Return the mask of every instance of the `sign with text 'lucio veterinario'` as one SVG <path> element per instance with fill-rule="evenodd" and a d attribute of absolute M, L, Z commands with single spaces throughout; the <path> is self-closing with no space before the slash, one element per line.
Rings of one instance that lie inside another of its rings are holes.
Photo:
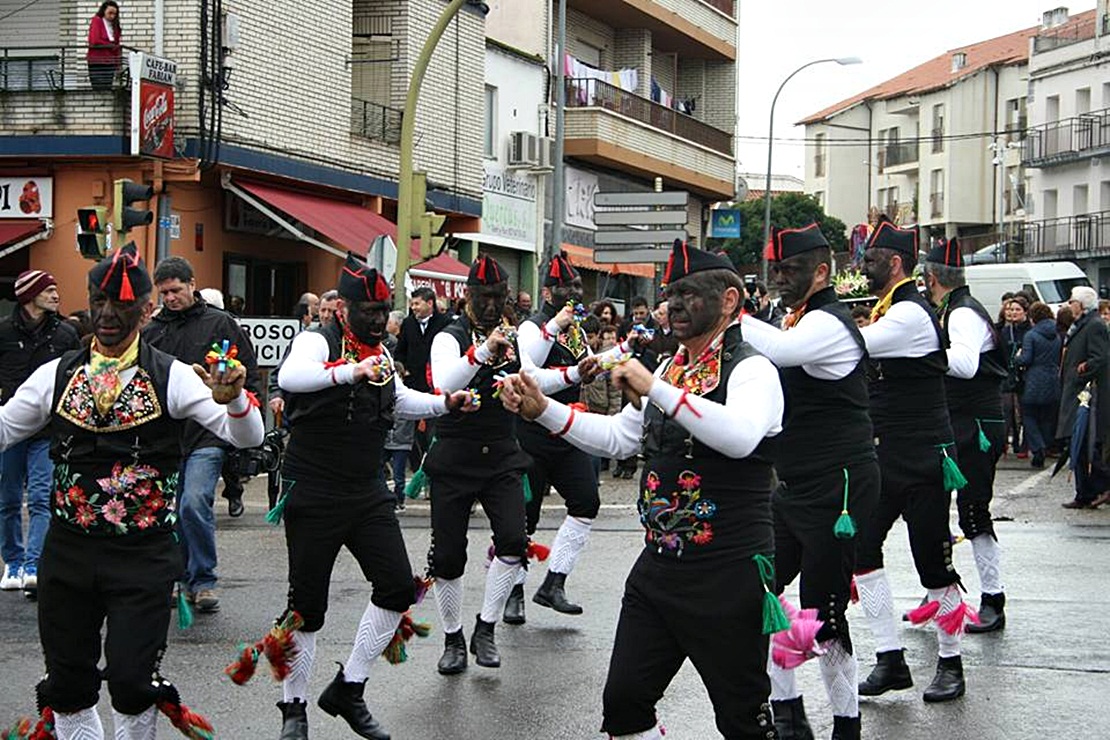
<path fill-rule="evenodd" d="M 293 340 L 301 329 L 300 319 L 289 317 L 238 317 L 238 322 L 250 339 L 256 355 L 258 366 L 262 368 L 272 368 L 280 364 Z"/>

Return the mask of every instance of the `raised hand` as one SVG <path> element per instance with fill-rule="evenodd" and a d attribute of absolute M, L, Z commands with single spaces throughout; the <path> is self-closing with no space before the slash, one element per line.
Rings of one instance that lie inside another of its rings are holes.
<path fill-rule="evenodd" d="M 446 404 L 448 411 L 452 412 L 459 411 L 466 413 L 471 413 L 477 411 L 480 407 L 480 403 L 473 393 L 467 390 L 460 390 L 449 394 L 446 398 Z"/>
<path fill-rule="evenodd" d="M 193 364 L 193 370 L 212 391 L 213 400 L 220 405 L 226 405 L 239 396 L 243 389 L 246 377 L 246 371 L 242 363 L 227 367 L 224 371 L 220 372 L 218 364 L 212 364 L 209 370 L 198 364 Z"/>
<path fill-rule="evenodd" d="M 543 394 L 535 381 L 526 372 L 506 377 L 502 382 L 500 397 L 502 405 L 511 412 L 519 414 L 522 418 L 531 421 L 539 417 L 547 409 L 548 400 Z"/>
<path fill-rule="evenodd" d="M 582 384 L 587 384 L 593 381 L 602 371 L 599 360 L 594 356 L 590 356 L 585 358 L 578 363 L 578 370 Z"/>
<path fill-rule="evenodd" d="M 638 400 L 640 397 L 647 396 L 654 381 L 652 373 L 638 360 L 633 359 L 612 369 L 611 377 L 616 386 Z"/>

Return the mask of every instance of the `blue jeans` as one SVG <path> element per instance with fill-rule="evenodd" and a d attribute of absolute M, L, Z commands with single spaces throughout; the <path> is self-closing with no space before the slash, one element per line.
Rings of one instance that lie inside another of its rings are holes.
<path fill-rule="evenodd" d="M 217 447 L 206 447 L 195 450 L 186 457 L 182 468 L 179 495 L 180 530 L 185 564 L 184 586 L 190 593 L 212 588 L 216 585 L 217 554 L 215 532 L 214 495 L 227 451 Z"/>
<path fill-rule="evenodd" d="M 49 456 L 49 439 L 22 441 L 0 454 L 0 554 L 5 564 L 18 568 L 24 565 L 37 566 L 44 538 L 50 522 L 51 495 L 54 466 Z M 25 482 L 29 515 L 29 527 L 26 548 L 22 536 L 22 507 Z"/>
<path fill-rule="evenodd" d="M 406 483 L 406 469 L 409 458 L 410 450 L 405 449 L 401 450 L 388 450 L 391 457 L 391 463 L 393 479 L 393 492 L 397 502 L 401 504 L 404 500 L 404 491 Z"/>

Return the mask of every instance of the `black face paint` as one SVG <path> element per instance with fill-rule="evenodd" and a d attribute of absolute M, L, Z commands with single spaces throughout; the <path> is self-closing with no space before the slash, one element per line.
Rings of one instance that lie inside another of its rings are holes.
<path fill-rule="evenodd" d="M 89 299 L 90 316 L 97 341 L 101 347 L 114 347 L 129 337 L 140 326 L 147 303 L 146 296 L 141 300 L 118 302 L 111 300 L 106 293 L 98 290 L 90 290 Z"/>
<path fill-rule="evenodd" d="M 779 262 L 771 262 L 770 267 L 771 277 L 785 306 L 796 308 L 804 301 L 809 290 L 813 283 L 813 275 L 811 271 L 805 269 L 805 256 L 795 256 Z"/>
<path fill-rule="evenodd" d="M 576 304 L 581 303 L 584 295 L 584 290 L 581 278 L 575 278 L 568 284 L 562 284 L 553 286 L 550 288 L 554 305 L 557 310 L 562 308 L 566 303 L 570 302 Z"/>
<path fill-rule="evenodd" d="M 868 285 L 873 294 L 877 294 L 889 283 L 892 270 L 891 257 L 882 250 L 873 248 L 867 250 L 864 255 L 863 272 L 868 281 Z"/>
<path fill-rule="evenodd" d="M 361 341 L 370 346 L 377 346 L 383 339 L 388 318 L 390 306 L 384 302 L 356 302 L 348 304 L 348 322 L 351 332 Z"/>
<path fill-rule="evenodd" d="M 717 325 L 721 318 L 721 304 L 722 296 L 713 296 L 697 290 L 695 284 L 689 282 L 689 278 L 685 278 L 667 287 L 666 293 L 668 322 L 675 338 L 681 342 L 707 333 Z"/>
<path fill-rule="evenodd" d="M 508 300 L 507 283 L 500 283 L 495 285 L 470 286 L 467 301 L 467 311 L 472 322 L 476 327 L 488 332 L 501 325 L 503 312 Z"/>

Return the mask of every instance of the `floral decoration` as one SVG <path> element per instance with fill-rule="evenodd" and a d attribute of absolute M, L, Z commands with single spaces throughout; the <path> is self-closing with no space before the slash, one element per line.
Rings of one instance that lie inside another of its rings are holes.
<path fill-rule="evenodd" d="M 669 493 L 660 493 L 662 482 L 656 471 L 649 471 L 645 477 L 643 489 L 638 504 L 641 521 L 646 530 L 646 539 L 661 553 L 665 551 L 681 556 L 688 545 L 703 546 L 713 541 L 714 533 L 711 521 L 716 515 L 718 506 L 712 501 L 701 496 L 701 476 L 692 471 L 687 470 L 680 473 L 676 479 L 677 487 Z"/>
<path fill-rule="evenodd" d="M 154 467 L 138 463 L 126 465 L 116 461 L 109 476 L 94 479 L 71 472 L 68 465 L 63 463 L 55 467 L 54 514 L 60 519 L 88 532 L 111 534 L 123 534 L 155 528 L 170 529 L 176 520 L 175 501 L 178 473 L 165 477 Z"/>
<path fill-rule="evenodd" d="M 846 270 L 836 275 L 833 280 L 833 286 L 837 296 L 841 299 L 862 298 L 872 297 L 866 276 L 859 270 Z"/>

